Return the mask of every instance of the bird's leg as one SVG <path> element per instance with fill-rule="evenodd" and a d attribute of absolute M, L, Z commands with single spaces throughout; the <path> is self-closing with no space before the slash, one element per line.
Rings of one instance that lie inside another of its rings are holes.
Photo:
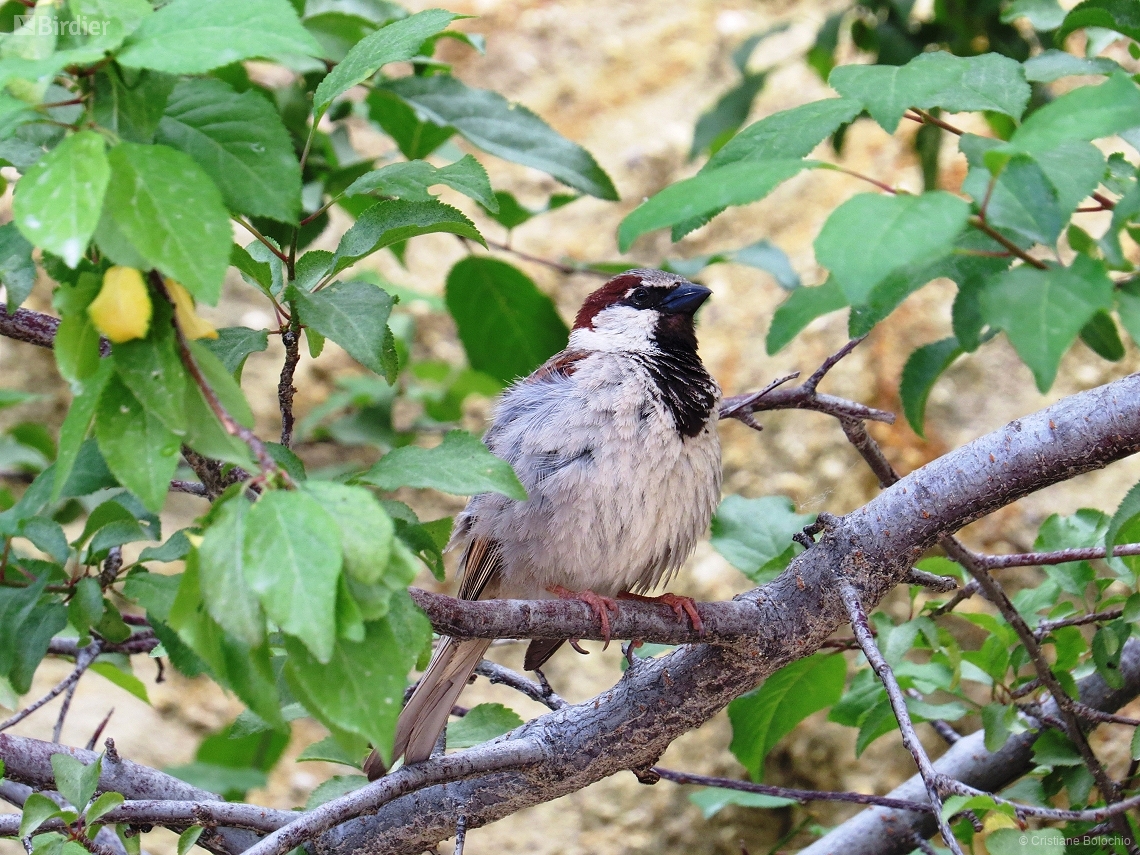
<path fill-rule="evenodd" d="M 696 608 L 696 602 L 692 598 L 668 593 L 657 596 L 648 596 L 640 595 L 629 592 L 618 594 L 618 599 L 626 599 L 646 602 L 663 603 L 671 608 L 679 620 L 683 620 L 687 616 L 693 628 L 700 636 L 704 636 L 704 626 Z"/>
<path fill-rule="evenodd" d="M 600 595 L 590 590 L 576 592 L 559 585 L 556 585 L 546 589 L 561 599 L 573 599 L 586 603 L 594 612 L 600 620 L 602 634 L 604 641 L 603 651 L 607 648 L 611 638 L 610 622 L 608 612 L 612 612 L 616 617 L 619 612 L 618 605 L 614 599 Z"/>

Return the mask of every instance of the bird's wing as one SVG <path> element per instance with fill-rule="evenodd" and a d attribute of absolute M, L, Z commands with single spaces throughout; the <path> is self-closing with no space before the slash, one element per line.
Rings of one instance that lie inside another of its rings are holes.
<path fill-rule="evenodd" d="M 502 562 L 502 548 L 498 541 L 485 537 L 475 537 L 468 545 L 462 558 L 462 578 L 458 594 L 459 599 L 479 600 L 485 593 L 490 597 L 495 597 L 499 585 Z"/>

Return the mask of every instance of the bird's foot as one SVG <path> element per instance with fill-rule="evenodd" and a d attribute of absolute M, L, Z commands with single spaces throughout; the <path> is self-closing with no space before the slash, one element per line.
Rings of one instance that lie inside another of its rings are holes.
<path fill-rule="evenodd" d="M 561 599 L 573 599 L 586 603 L 599 618 L 604 644 L 603 650 L 607 648 L 611 638 L 611 632 L 609 612 L 613 612 L 614 616 L 619 614 L 619 606 L 613 598 L 606 597 L 589 590 L 577 592 L 565 588 L 559 584 L 546 589 Z"/>
<path fill-rule="evenodd" d="M 696 602 L 693 598 L 667 593 L 652 597 L 625 592 L 618 595 L 618 599 L 627 599 L 645 602 L 663 603 L 671 608 L 680 621 L 687 617 L 693 628 L 700 636 L 704 636 L 704 626 L 696 607 Z"/>

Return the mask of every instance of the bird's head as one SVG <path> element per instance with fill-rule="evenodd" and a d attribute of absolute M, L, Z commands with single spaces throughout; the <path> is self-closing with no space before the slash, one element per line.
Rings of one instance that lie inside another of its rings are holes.
<path fill-rule="evenodd" d="M 654 269 L 634 269 L 616 276 L 588 297 L 577 314 L 569 344 L 571 348 L 595 351 L 653 352 L 658 351 L 697 351 L 693 315 L 711 293 L 709 289 L 691 282 L 678 275 Z"/>

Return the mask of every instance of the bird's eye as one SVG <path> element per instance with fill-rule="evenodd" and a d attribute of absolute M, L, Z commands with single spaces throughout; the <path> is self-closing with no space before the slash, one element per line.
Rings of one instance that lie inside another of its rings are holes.
<path fill-rule="evenodd" d="M 644 287 L 638 287 L 630 294 L 630 301 L 635 307 L 640 308 L 647 306 L 650 300 L 650 293 L 648 289 Z"/>

